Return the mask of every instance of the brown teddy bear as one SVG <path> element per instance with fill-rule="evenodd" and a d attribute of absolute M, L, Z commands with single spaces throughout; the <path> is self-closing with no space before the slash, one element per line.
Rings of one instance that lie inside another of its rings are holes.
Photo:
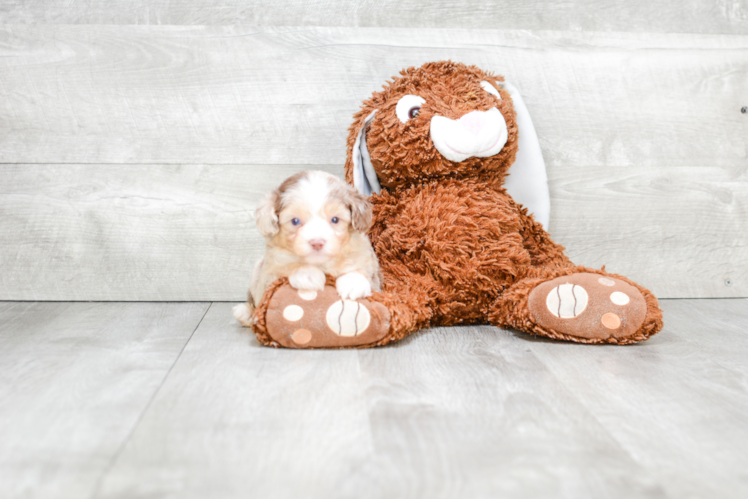
<path fill-rule="evenodd" d="M 513 101 L 502 78 L 473 67 L 445 60 L 405 70 L 366 101 L 354 118 L 347 143 L 346 180 L 363 193 L 369 194 L 374 216 L 369 234 L 382 270 L 382 290 L 361 301 L 340 300 L 331 277 L 325 290 L 312 301 L 305 300 L 282 279 L 269 288 L 255 312 L 253 329 L 262 343 L 288 347 L 362 347 L 387 344 L 429 326 L 488 323 L 556 339 L 588 343 L 628 344 L 644 340 L 662 329 L 662 314 L 654 294 L 624 277 L 574 265 L 533 216 L 507 193 L 504 182 L 518 152 L 518 125 Z M 304 311 L 303 317 L 283 315 L 289 306 L 300 306 Z"/>

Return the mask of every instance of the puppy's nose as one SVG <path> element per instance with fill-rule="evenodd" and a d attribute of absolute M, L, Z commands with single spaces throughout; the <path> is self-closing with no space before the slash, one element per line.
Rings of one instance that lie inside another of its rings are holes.
<path fill-rule="evenodd" d="M 309 240 L 309 245 L 316 251 L 320 251 L 324 246 L 326 242 L 326 240 L 322 239 L 312 239 L 314 240 Z"/>

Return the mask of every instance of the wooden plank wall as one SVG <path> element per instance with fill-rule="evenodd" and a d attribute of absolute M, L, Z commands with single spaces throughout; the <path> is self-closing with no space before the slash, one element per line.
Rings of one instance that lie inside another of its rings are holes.
<path fill-rule="evenodd" d="M 0 300 L 239 300 L 244 297 L 251 267 L 263 250 L 250 213 L 261 195 L 294 172 L 315 167 L 342 175 L 346 130 L 361 101 L 403 67 L 450 58 L 504 74 L 520 89 L 534 119 L 548 168 L 552 198 L 551 232 L 576 262 L 630 275 L 662 297 L 748 297 L 748 115 L 740 112 L 748 103 L 748 1 L 633 2 L 629 1 L 526 2 L 304 1 L 170 1 L 156 6 L 144 1 L 8 1 L 0 5 Z"/>

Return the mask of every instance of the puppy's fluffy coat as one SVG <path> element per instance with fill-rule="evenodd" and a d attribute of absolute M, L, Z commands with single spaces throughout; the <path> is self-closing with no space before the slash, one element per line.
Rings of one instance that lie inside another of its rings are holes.
<path fill-rule="evenodd" d="M 267 287 L 280 277 L 288 277 L 291 286 L 302 291 L 321 290 L 325 287 L 326 273 L 336 278 L 336 288 L 341 298 L 353 300 L 371 295 L 372 291 L 380 291 L 379 265 L 370 242 L 365 234 L 372 222 L 372 208 L 365 197 L 336 177 L 322 171 L 305 171 L 286 179 L 280 187 L 267 195 L 256 212 L 257 227 L 266 240 L 265 255 L 254 267 L 247 303 L 233 307 L 234 316 L 244 326 L 251 326 L 255 304 L 260 301 Z"/>

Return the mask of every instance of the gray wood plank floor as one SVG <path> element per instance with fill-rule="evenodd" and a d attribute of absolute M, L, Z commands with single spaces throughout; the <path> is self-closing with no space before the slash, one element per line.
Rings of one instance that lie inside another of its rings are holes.
<path fill-rule="evenodd" d="M 0 441 L 0 495 L 10 497 L 75 497 L 90 496 L 97 482 L 129 435 L 208 308 L 210 304 L 120 303 L 10 303 L 0 303 Z"/>
<path fill-rule="evenodd" d="M 577 345 L 540 339 L 487 326 L 431 329 L 387 348 L 356 351 L 294 351 L 263 348 L 231 319 L 230 303 L 0 303 L 0 496 L 156 496 L 261 496 L 364 497 L 375 496 L 746 497 L 748 490 L 748 299 L 664 300 L 666 330 L 644 344 L 626 347 Z"/>

